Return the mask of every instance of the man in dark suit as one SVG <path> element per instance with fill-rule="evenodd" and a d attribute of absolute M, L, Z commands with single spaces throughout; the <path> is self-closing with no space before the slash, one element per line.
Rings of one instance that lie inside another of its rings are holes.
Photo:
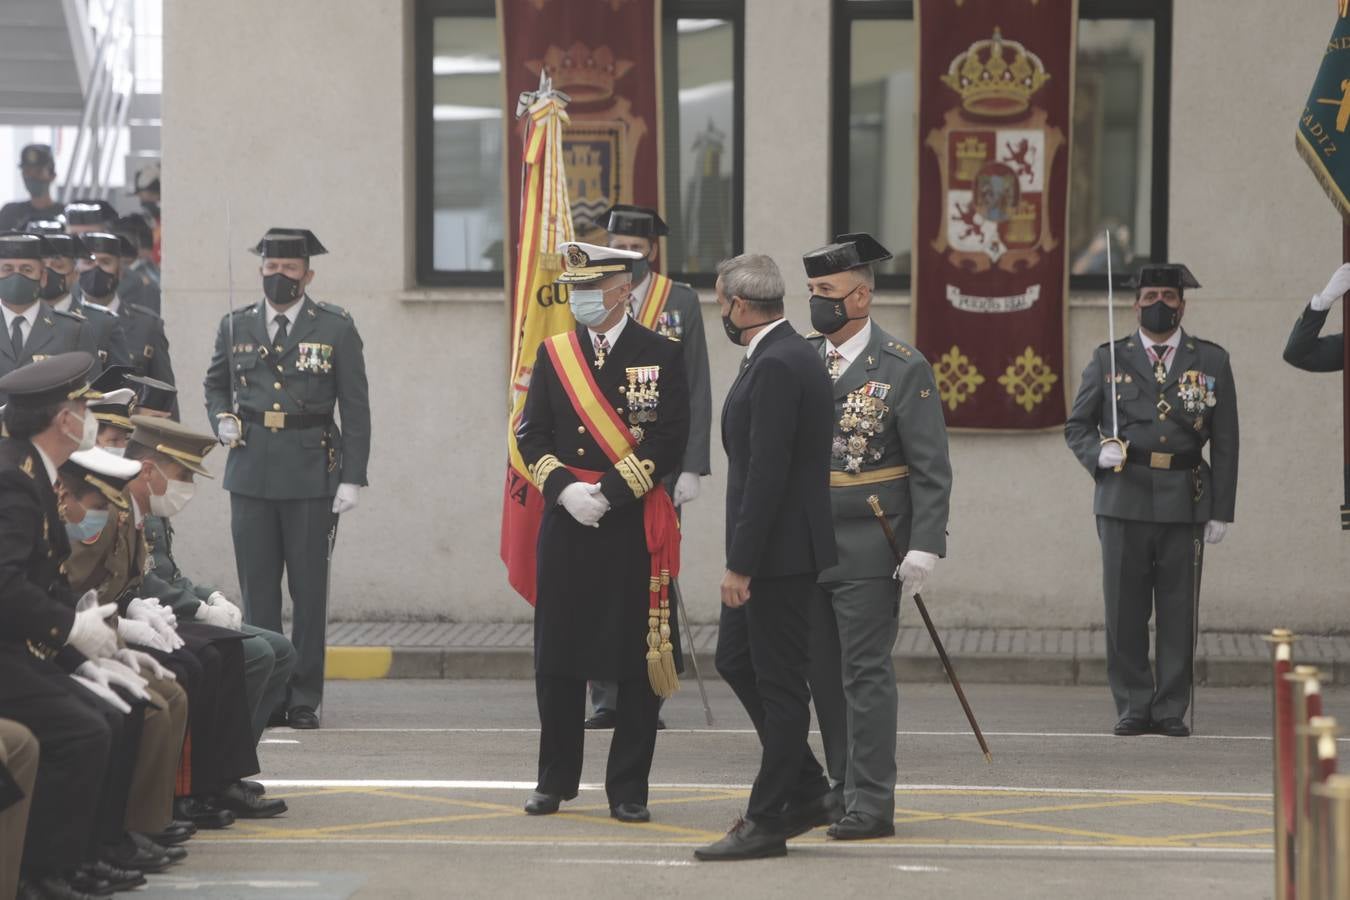
<path fill-rule="evenodd" d="M 716 659 L 717 669 L 742 701 L 761 739 L 763 754 L 746 813 L 722 840 L 695 852 L 701 860 L 740 860 L 785 855 L 787 839 L 838 819 L 843 812 L 806 740 L 810 722 L 808 676 L 809 608 L 819 573 L 837 563 L 829 490 L 829 477 L 834 408 L 832 387 L 821 356 L 783 318 L 784 281 L 768 256 L 747 254 L 724 261 L 718 268 L 717 293 L 725 331 L 733 342 L 747 347 L 746 360 L 723 405 L 722 432 L 728 463 L 726 547 L 727 568 L 721 587 L 723 605 Z"/>
<path fill-rule="evenodd" d="M 1310 372 L 1340 372 L 1344 366 L 1344 336 L 1340 333 L 1320 335 L 1332 307 L 1350 288 L 1350 262 L 1338 267 L 1323 290 L 1311 298 L 1294 325 L 1283 354 L 1284 361 L 1295 367 Z"/>

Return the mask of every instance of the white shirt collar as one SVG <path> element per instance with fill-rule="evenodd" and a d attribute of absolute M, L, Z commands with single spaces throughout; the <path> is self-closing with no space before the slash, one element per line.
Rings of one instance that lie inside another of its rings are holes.
<path fill-rule="evenodd" d="M 607 331 L 603 333 L 611 349 L 615 346 L 630 316 L 626 314 L 620 318 L 618 322 Z M 588 328 L 592 343 L 594 345 L 597 337 L 601 332 Z"/>
<path fill-rule="evenodd" d="M 273 306 L 270 301 L 264 301 L 266 319 L 266 323 L 269 327 L 272 326 L 278 316 L 283 314 L 286 315 L 289 325 L 294 325 L 297 320 L 298 313 L 302 306 L 305 299 L 303 295 L 300 299 L 290 305 L 284 310 L 280 310 Z"/>
<path fill-rule="evenodd" d="M 38 445 L 34 442 L 33 446 L 43 464 L 49 479 L 50 484 L 55 487 L 57 480 L 57 469 L 52 461 Z"/>
<path fill-rule="evenodd" d="M 83 303 L 101 310 L 113 315 L 117 315 L 120 307 L 120 298 L 115 293 L 113 298 L 106 306 L 96 303 L 87 296 L 83 296 Z"/>
<path fill-rule="evenodd" d="M 785 322 L 786 318 L 780 318 L 769 323 L 752 338 L 746 350 L 746 359 L 750 359 L 758 345 L 764 338 L 769 333 L 776 327 Z"/>
<path fill-rule="evenodd" d="M 851 365 L 858 356 L 862 354 L 870 341 L 872 326 L 870 317 L 861 330 L 840 345 L 836 346 L 826 337 L 827 349 L 832 349 L 839 353 L 846 364 Z"/>
<path fill-rule="evenodd" d="M 36 321 L 41 302 L 34 302 L 22 313 L 15 312 L 6 306 L 0 305 L 0 310 L 3 310 L 5 328 L 7 334 L 12 333 L 13 324 L 16 317 L 26 320 L 29 334 Z"/>
<path fill-rule="evenodd" d="M 1138 333 L 1139 340 L 1144 348 L 1150 349 L 1157 344 L 1161 344 L 1169 347 L 1174 351 L 1179 347 L 1182 337 L 1182 330 L 1179 326 L 1166 341 L 1157 342 L 1149 338 L 1143 333 L 1142 328 Z M 1169 354 L 1169 361 L 1175 354 Z"/>
<path fill-rule="evenodd" d="M 53 302 L 49 302 L 49 306 L 56 311 L 67 312 L 71 310 L 73 299 L 72 295 L 68 293 L 61 300 Z"/>

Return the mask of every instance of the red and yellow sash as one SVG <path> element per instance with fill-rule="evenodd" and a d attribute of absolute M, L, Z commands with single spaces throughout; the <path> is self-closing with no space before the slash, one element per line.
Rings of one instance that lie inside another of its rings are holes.
<path fill-rule="evenodd" d="M 576 330 L 547 338 L 545 346 L 554 368 L 574 410 L 603 451 L 632 488 L 635 478 L 644 479 L 647 489 L 642 495 L 646 541 L 651 561 L 649 588 L 649 621 L 647 661 L 649 678 L 653 691 L 661 697 L 670 697 L 678 688 L 678 677 L 674 667 L 670 625 L 669 588 L 671 579 L 678 576 L 680 565 L 680 535 L 678 519 L 668 493 L 651 483 L 650 473 L 645 472 L 633 452 L 637 443 L 628 427 L 605 398 L 585 357 Z M 568 467 L 575 476 L 588 483 L 597 483 L 605 473 Z M 662 305 L 668 289 L 661 296 Z"/>
<path fill-rule="evenodd" d="M 638 317 L 638 321 L 645 327 L 651 330 L 655 330 L 656 324 L 666 305 L 673 283 L 670 279 L 653 271 L 650 275 L 651 282 L 645 302 Z"/>

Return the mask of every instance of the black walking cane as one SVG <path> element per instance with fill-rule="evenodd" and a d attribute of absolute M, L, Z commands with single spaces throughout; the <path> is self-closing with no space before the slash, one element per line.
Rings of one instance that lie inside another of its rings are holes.
<path fill-rule="evenodd" d="M 920 595 L 915 591 L 914 600 L 937 651 L 947 676 L 955 691 L 959 701 L 982 751 L 987 763 L 992 763 L 992 756 L 986 741 L 962 688 L 951 662 Z M 894 534 L 876 495 L 871 495 L 867 499 L 880 526 L 883 530 L 898 565 L 904 560 Z"/>

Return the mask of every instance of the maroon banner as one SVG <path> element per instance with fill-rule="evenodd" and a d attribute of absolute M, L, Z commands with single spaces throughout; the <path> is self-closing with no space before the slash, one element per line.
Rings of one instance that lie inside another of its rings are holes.
<path fill-rule="evenodd" d="M 919 54 L 918 98 L 919 156 L 917 218 L 912 274 L 915 340 L 932 362 L 950 428 L 1044 430 L 1062 425 L 1066 418 L 1067 202 L 1077 9 L 1076 0 L 917 0 L 916 11 Z"/>
<path fill-rule="evenodd" d="M 563 157 L 576 240 L 605 244 L 601 214 L 616 202 L 653 207 L 663 214 L 662 190 L 660 0 L 497 0 L 503 47 L 503 69 L 508 111 L 515 111 L 518 95 L 539 88 L 541 72 L 552 79 L 552 87 L 570 96 L 563 136 Z M 505 166 L 508 193 L 509 249 L 518 247 L 524 124 L 509 122 Z"/>

